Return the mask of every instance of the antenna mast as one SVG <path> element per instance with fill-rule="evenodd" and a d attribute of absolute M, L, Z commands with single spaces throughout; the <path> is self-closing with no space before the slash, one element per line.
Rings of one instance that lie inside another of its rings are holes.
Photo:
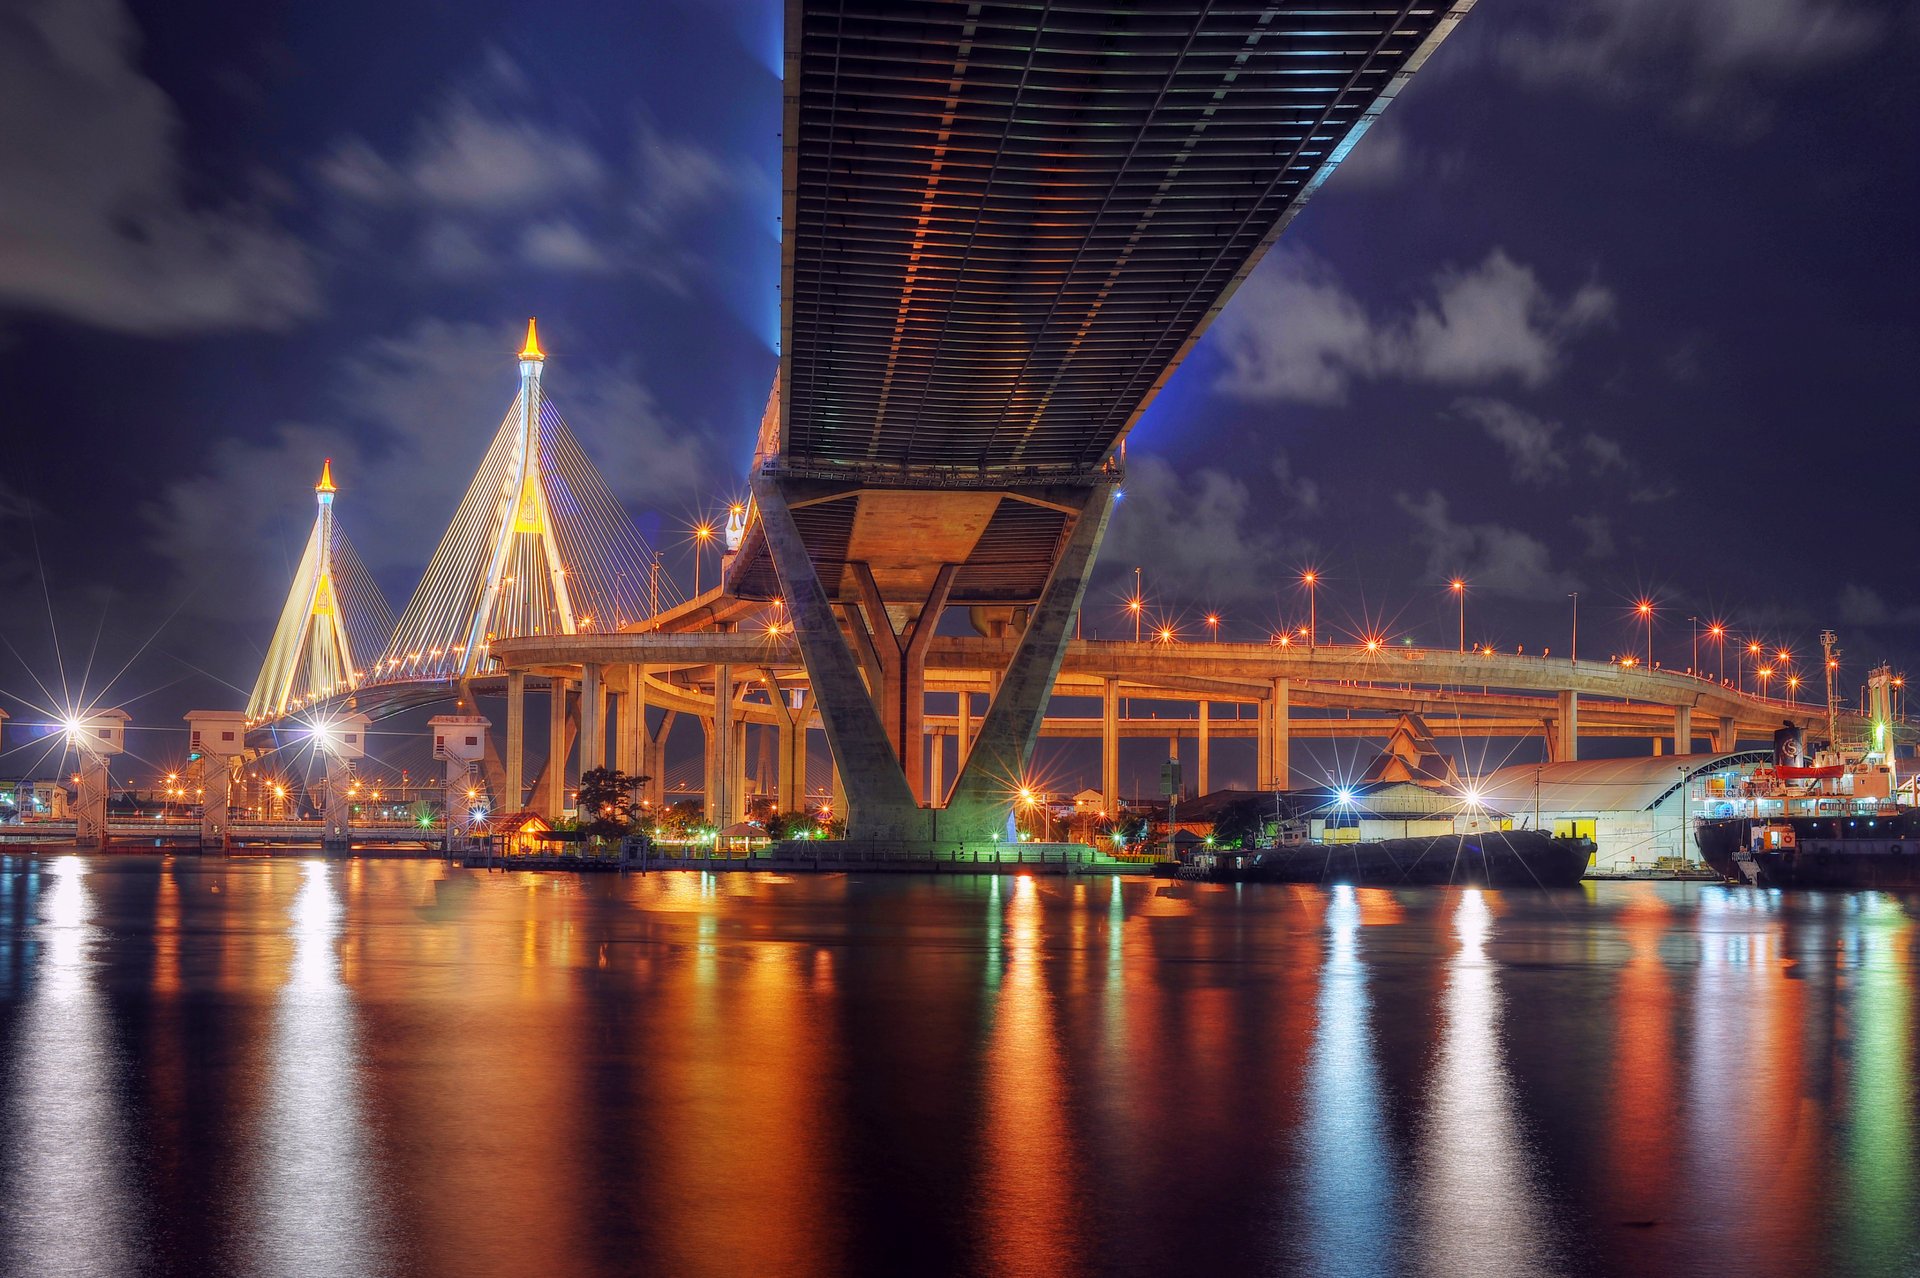
<path fill-rule="evenodd" d="M 1839 652 L 1836 646 L 1837 636 L 1833 630 L 1823 630 L 1820 635 L 1824 665 L 1829 749 L 1838 752 L 1840 748 L 1837 732 L 1838 711 L 1836 697 L 1836 681 Z"/>

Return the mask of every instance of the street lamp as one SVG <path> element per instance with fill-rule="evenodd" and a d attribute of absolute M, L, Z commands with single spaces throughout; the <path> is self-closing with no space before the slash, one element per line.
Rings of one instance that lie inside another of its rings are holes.
<path fill-rule="evenodd" d="M 1643 599 L 1636 604 L 1636 611 L 1646 627 L 1646 653 L 1645 664 L 1650 670 L 1653 666 L 1652 639 L 1652 629 L 1654 613 L 1654 608 L 1650 601 Z"/>
<path fill-rule="evenodd" d="M 694 596 L 698 598 L 701 592 L 700 586 L 703 555 L 707 543 L 711 541 L 716 532 L 711 522 L 703 520 L 692 527 L 691 531 L 695 544 Z"/>
<path fill-rule="evenodd" d="M 1724 683 L 1724 653 L 1725 627 L 1723 623 L 1714 622 L 1709 625 L 1708 633 L 1715 645 L 1717 657 L 1716 676 L 1717 682 Z"/>
<path fill-rule="evenodd" d="M 1767 697 L 1767 682 L 1772 676 L 1774 672 L 1772 666 L 1760 667 L 1756 672 L 1760 688 L 1760 696 L 1764 701 Z"/>
<path fill-rule="evenodd" d="M 1450 581 L 1449 588 L 1456 595 L 1459 608 L 1459 636 L 1458 651 L 1463 655 L 1465 650 L 1464 639 L 1464 607 L 1466 583 L 1464 579 L 1456 577 Z"/>
<path fill-rule="evenodd" d="M 1176 631 L 1171 625 L 1161 624 L 1156 633 L 1157 642 L 1170 645 L 1176 639 Z"/>
<path fill-rule="evenodd" d="M 1209 640 L 1217 641 L 1219 627 L 1221 619 L 1217 613 L 1209 613 L 1204 620 L 1209 632 Z"/>
<path fill-rule="evenodd" d="M 1570 649 L 1570 664 L 1577 664 L 1578 608 L 1579 592 L 1569 592 L 1569 596 L 1572 601 L 1572 629 Z"/>
<path fill-rule="evenodd" d="M 1135 568 L 1135 590 L 1126 603 L 1128 611 L 1132 614 L 1134 623 L 1134 642 L 1140 642 L 1144 601 L 1140 567 Z"/>
<path fill-rule="evenodd" d="M 1689 673 L 1698 676 L 1700 672 L 1698 657 L 1698 642 L 1700 634 L 1699 620 L 1697 616 L 1689 616 L 1688 620 L 1692 627 Z"/>
<path fill-rule="evenodd" d="M 1309 594 L 1310 616 L 1306 635 L 1310 651 L 1317 645 L 1317 600 L 1316 589 L 1318 578 L 1316 570 L 1308 569 L 1301 574 L 1301 582 Z"/>
<path fill-rule="evenodd" d="M 1788 690 L 1788 703 L 1791 708 L 1795 703 L 1797 689 L 1801 681 L 1800 675 L 1791 675 L 1786 679 Z"/>

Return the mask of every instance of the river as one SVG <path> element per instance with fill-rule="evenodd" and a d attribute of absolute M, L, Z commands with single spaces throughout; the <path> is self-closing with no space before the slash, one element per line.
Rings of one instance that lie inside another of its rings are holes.
<path fill-rule="evenodd" d="M 1556 893 L 1203 885 L 1128 879 L 482 874 L 429 861 L 0 856 L 0 1269 L 11 1273 L 560 1274 L 1912 1274 L 1920 1271 L 1920 1168 L 1916 1168 L 1916 902 L 1875 894 L 1794 896 L 1714 886 L 1607 883 Z"/>

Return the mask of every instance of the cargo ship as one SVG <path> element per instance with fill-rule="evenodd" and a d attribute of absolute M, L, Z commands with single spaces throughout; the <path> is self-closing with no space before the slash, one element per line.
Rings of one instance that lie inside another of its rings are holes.
<path fill-rule="evenodd" d="M 1479 832 L 1344 843 L 1285 842 L 1274 848 L 1235 850 L 1195 850 L 1181 866 L 1180 877 L 1217 882 L 1343 883 L 1368 886 L 1447 886 L 1508 888 L 1571 887 L 1580 881 L 1597 848 L 1592 840 L 1557 836 L 1535 830 L 1491 830 Z"/>
<path fill-rule="evenodd" d="M 1920 810 L 1902 802 L 1889 734 L 1888 673 L 1883 666 L 1870 677 L 1872 740 L 1845 749 L 1834 744 L 1836 716 L 1829 698 L 1828 741 L 1807 752 L 1803 727 L 1788 721 L 1775 733 L 1773 766 L 1759 768 L 1709 814 L 1694 821 L 1694 841 L 1705 862 L 1729 881 L 1763 887 L 1790 888 L 1920 890 Z M 1825 636 L 1830 670 L 1834 656 L 1830 631 Z"/>

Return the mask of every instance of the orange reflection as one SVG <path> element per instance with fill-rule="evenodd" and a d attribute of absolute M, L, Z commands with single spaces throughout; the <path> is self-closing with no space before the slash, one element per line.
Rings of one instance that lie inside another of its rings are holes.
<path fill-rule="evenodd" d="M 1083 1269 L 1085 1251 L 1075 1240 L 1070 1179 L 1072 1159 L 1053 1001 L 1044 979 L 1042 937 L 1043 911 L 1035 879 L 1024 875 L 1012 879 L 1004 937 L 1006 964 L 993 1009 L 985 1063 L 985 1251 L 993 1258 L 987 1268 L 998 1273 L 1066 1274 Z"/>
<path fill-rule="evenodd" d="M 1633 1222 L 1670 1220 L 1681 1192 L 1675 1173 L 1676 1088 L 1673 1034 L 1674 999 L 1670 978 L 1658 948 L 1671 924 L 1671 910 L 1652 884 L 1622 885 L 1632 894 L 1618 915 L 1632 954 L 1619 976 L 1614 1016 L 1615 1044 L 1606 1129 L 1610 1170 L 1607 1185 L 1619 1219 Z M 1662 1239 L 1650 1236 L 1648 1245 L 1658 1247 Z"/>

